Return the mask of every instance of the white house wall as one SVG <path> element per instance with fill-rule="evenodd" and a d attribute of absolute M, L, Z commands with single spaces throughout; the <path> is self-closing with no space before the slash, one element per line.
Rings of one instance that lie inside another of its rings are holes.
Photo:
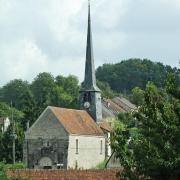
<path fill-rule="evenodd" d="M 68 160 L 67 164 L 68 168 L 75 168 L 88 169 L 96 167 L 97 165 L 105 160 L 105 138 L 103 137 L 94 136 L 70 135 L 69 138 L 68 158 Z M 76 140 L 78 140 L 78 155 L 76 152 Z M 101 151 L 101 140 L 102 142 L 102 154 Z"/>
<path fill-rule="evenodd" d="M 9 118 L 6 118 L 4 124 L 4 131 L 5 133 L 10 125 L 10 122 Z"/>

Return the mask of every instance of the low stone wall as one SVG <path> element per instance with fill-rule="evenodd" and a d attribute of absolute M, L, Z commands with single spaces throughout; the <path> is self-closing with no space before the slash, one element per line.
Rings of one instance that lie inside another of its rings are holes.
<path fill-rule="evenodd" d="M 25 178 L 31 180 L 115 180 L 119 179 L 116 177 L 117 172 L 121 171 L 117 169 L 95 170 L 33 170 L 27 169 L 25 170 L 8 170 L 6 173 L 8 177 L 19 178 L 17 177 Z"/>

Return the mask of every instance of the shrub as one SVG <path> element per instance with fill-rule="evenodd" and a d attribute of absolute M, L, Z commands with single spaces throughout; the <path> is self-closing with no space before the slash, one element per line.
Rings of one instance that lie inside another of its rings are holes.
<path fill-rule="evenodd" d="M 7 180 L 10 178 L 7 178 L 6 173 L 5 174 L 6 170 L 11 169 L 24 169 L 25 167 L 26 166 L 22 163 L 10 164 L 6 164 L 2 162 L 0 162 L 0 180 Z"/>
<path fill-rule="evenodd" d="M 104 169 L 107 162 L 107 160 L 102 161 L 104 162 L 99 163 L 96 167 L 96 169 Z"/>

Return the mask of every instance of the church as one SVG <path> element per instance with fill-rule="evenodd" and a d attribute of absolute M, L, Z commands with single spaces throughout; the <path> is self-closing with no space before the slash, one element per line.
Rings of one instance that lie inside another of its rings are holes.
<path fill-rule="evenodd" d="M 95 168 L 100 163 L 104 161 L 106 157 L 109 157 L 111 153 L 110 147 L 108 142 L 108 138 L 111 130 L 107 123 L 103 122 L 102 113 L 102 108 L 101 93 L 100 89 L 96 86 L 96 82 L 94 62 L 92 42 L 90 8 L 90 4 L 89 2 L 88 11 L 88 21 L 87 44 L 86 53 L 85 76 L 79 95 L 79 102 L 80 110 L 69 109 L 57 107 L 47 107 L 33 125 L 26 131 L 23 151 L 24 157 L 24 161 L 28 168 L 43 169 L 61 169 L 77 168 L 84 169 Z"/>
<path fill-rule="evenodd" d="M 120 112 L 121 113 L 132 111 L 137 108 L 123 97 L 115 97 L 112 99 L 101 99 L 101 92 L 96 83 L 95 69 L 94 62 L 92 40 L 90 8 L 90 7 L 90 3 L 89 1 L 88 10 L 88 20 L 87 41 L 86 52 L 85 75 L 84 81 L 82 84 L 79 94 L 79 110 L 48 106 L 31 127 L 26 131 L 23 151 L 24 162 L 28 168 L 43 169 L 87 169 L 94 168 L 112 155 L 109 141 L 110 133 L 112 130 L 108 123 L 106 122 L 107 118 L 116 118 Z"/>

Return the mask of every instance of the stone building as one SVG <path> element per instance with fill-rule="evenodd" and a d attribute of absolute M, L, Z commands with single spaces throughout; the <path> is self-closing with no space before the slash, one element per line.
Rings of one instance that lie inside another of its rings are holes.
<path fill-rule="evenodd" d="M 33 125 L 29 128 L 25 134 L 25 138 L 23 151 L 24 157 L 24 161 L 29 168 L 49 168 L 55 169 L 62 168 L 66 169 L 71 168 L 78 168 L 87 169 L 92 168 L 106 159 L 111 156 L 111 150 L 109 141 L 111 128 L 108 123 L 103 120 L 109 117 L 112 118 L 117 118 L 118 113 L 130 111 L 134 109 L 133 105 L 123 98 L 117 97 L 113 99 L 101 99 L 101 92 L 96 84 L 96 80 L 94 63 L 92 39 L 90 9 L 90 5 L 89 3 L 88 12 L 88 21 L 87 42 L 86 53 L 85 76 L 84 81 L 81 87 L 79 97 L 79 102 L 80 110 L 67 109 L 56 107 L 47 107 Z"/>
<path fill-rule="evenodd" d="M 55 169 L 60 168 L 78 168 L 87 169 L 95 167 L 98 163 L 102 162 L 105 158 L 105 140 L 103 131 L 101 129 L 87 112 L 83 110 L 77 110 L 69 109 L 54 107 L 47 107 L 38 119 L 29 130 L 26 134 L 26 141 L 24 145 L 24 159 L 29 168 L 51 168 Z"/>
<path fill-rule="evenodd" d="M 90 11 L 90 4 L 89 2 L 88 11 L 88 23 L 87 42 L 86 55 L 85 78 L 80 91 L 79 100 L 80 110 L 76 110 L 54 107 L 47 107 L 35 123 L 29 129 L 25 134 L 24 151 L 24 160 L 29 168 L 51 168 L 55 169 L 60 168 L 81 168 L 86 169 L 95 167 L 99 163 L 103 162 L 106 156 L 110 155 L 110 150 L 107 138 L 109 137 L 110 129 L 107 124 L 102 123 L 102 112 L 101 91 L 96 85 L 96 81 L 94 64 L 92 40 Z"/>

